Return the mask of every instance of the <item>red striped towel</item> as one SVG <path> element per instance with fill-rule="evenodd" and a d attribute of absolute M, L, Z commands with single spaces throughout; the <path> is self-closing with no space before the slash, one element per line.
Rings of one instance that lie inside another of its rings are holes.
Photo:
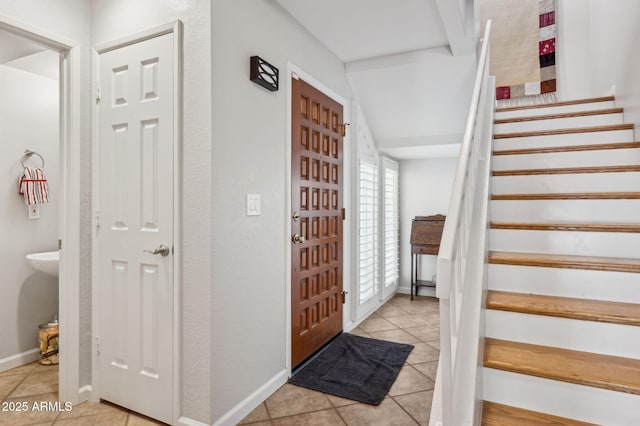
<path fill-rule="evenodd" d="M 44 172 L 41 168 L 37 168 L 25 167 L 24 174 L 20 177 L 18 185 L 18 193 L 24 196 L 25 203 L 29 205 L 45 203 L 49 203 L 48 185 L 45 177 Z"/>

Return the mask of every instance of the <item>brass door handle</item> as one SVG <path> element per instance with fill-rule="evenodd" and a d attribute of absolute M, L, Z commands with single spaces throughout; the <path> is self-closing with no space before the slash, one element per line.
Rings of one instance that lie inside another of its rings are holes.
<path fill-rule="evenodd" d="M 305 238 L 299 234 L 297 233 L 292 236 L 292 242 L 296 244 L 301 244 L 305 242 Z"/>

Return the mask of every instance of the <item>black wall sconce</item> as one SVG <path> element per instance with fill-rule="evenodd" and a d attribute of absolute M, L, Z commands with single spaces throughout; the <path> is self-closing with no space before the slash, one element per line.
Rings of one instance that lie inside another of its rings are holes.
<path fill-rule="evenodd" d="M 279 69 L 265 61 L 261 58 L 257 56 L 252 56 L 250 59 L 250 80 L 270 91 L 277 91 L 279 87 Z"/>

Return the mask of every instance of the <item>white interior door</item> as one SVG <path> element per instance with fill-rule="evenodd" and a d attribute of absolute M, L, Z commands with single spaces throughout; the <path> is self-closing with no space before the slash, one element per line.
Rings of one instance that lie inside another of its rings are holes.
<path fill-rule="evenodd" d="M 102 53 L 99 59 L 100 84 L 98 161 L 99 213 L 97 240 L 99 277 L 98 288 L 98 392 L 100 398 L 168 423 L 172 423 L 173 361 L 173 281 L 174 193 L 174 73 L 173 34 L 171 33 Z"/>

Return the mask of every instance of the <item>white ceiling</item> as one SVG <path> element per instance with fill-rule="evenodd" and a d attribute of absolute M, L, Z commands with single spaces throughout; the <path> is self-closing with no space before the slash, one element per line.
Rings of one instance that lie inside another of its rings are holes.
<path fill-rule="evenodd" d="M 8 66 L 44 76 L 48 78 L 58 79 L 59 71 L 59 54 L 49 50 L 42 46 L 33 42 L 4 30 L 0 30 L 0 64 Z"/>
<path fill-rule="evenodd" d="M 473 0 L 275 0 L 345 63 L 348 78 L 365 116 L 379 151 L 399 159 L 444 157 L 457 155 L 464 130 L 475 70 Z"/>

